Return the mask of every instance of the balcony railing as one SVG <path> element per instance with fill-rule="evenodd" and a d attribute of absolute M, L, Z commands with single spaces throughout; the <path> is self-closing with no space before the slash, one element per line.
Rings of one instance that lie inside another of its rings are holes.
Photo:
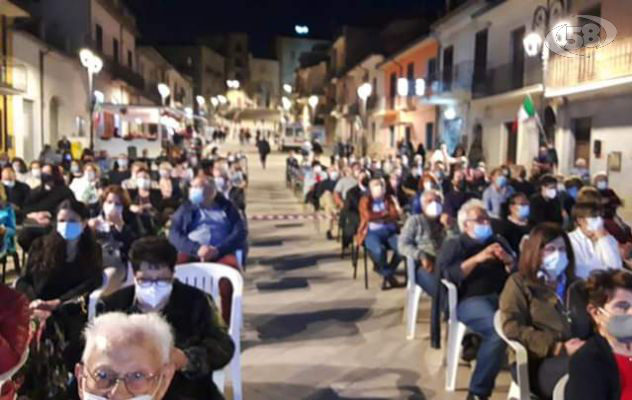
<path fill-rule="evenodd" d="M 126 66 L 111 60 L 106 61 L 107 68 L 112 75 L 113 79 L 117 80 L 121 80 L 127 83 L 138 90 L 142 91 L 145 89 L 145 85 L 144 78 L 138 73 L 134 71 L 130 68 Z"/>
<path fill-rule="evenodd" d="M 503 64 L 493 68 L 486 69 L 474 68 L 472 87 L 472 94 L 474 98 L 478 98 L 496 95 L 516 90 L 542 82 L 542 73 L 541 60 L 536 57 L 533 58 L 526 58 L 523 65 L 512 63 Z"/>
<path fill-rule="evenodd" d="M 549 71 L 547 78 L 547 88 L 556 89 L 574 86 L 586 83 L 607 80 L 632 75 L 632 38 L 630 39 L 617 39 L 612 43 L 602 48 L 585 48 L 574 52 L 584 56 L 577 58 L 569 58 L 553 54 L 550 60 Z"/>
<path fill-rule="evenodd" d="M 427 95 L 441 95 L 450 93 L 463 91 L 467 92 L 471 91 L 473 77 L 474 65 L 473 61 L 465 61 L 439 71 L 433 76 L 428 76 L 427 81 L 429 84 L 427 91 Z"/>

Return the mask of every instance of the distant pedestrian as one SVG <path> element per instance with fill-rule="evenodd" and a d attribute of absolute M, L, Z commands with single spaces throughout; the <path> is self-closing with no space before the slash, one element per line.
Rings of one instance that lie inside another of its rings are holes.
<path fill-rule="evenodd" d="M 257 142 L 257 146 L 259 153 L 261 162 L 263 169 L 266 169 L 266 161 L 267 157 L 271 150 L 270 145 L 267 139 L 263 138 Z"/>

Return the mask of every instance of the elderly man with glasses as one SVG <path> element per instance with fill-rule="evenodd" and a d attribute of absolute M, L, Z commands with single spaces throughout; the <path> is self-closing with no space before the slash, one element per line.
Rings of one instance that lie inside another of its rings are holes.
<path fill-rule="evenodd" d="M 177 371 L 168 393 L 175 399 L 223 399 L 213 382 L 212 371 L 221 369 L 230 362 L 235 349 L 226 327 L 211 297 L 202 291 L 174 280 L 174 270 L 178 253 L 165 237 L 144 237 L 133 243 L 130 253 L 130 258 L 134 272 L 135 285 L 120 290 L 103 300 L 98 309 L 105 311 L 120 311 L 130 314 L 160 312 L 173 327 L 175 335 L 175 349 L 172 357 Z"/>
<path fill-rule="evenodd" d="M 167 322 L 156 314 L 136 315 L 129 316 L 122 313 L 109 313 L 96 318 L 85 330 L 86 344 L 81 361 L 75 368 L 79 389 L 79 396 L 82 400 L 125 399 L 149 399 L 158 400 L 167 399 L 166 393 L 174 374 L 175 368 L 172 357 L 174 340 L 171 328 Z"/>
<path fill-rule="evenodd" d="M 473 199 L 465 203 L 458 212 L 458 223 L 461 234 L 444 242 L 440 250 L 436 263 L 442 275 L 458 287 L 458 301 L 457 316 L 459 320 L 483 339 L 477 354 L 477 361 L 469 386 L 468 400 L 489 399 L 493 390 L 496 377 L 502 365 L 505 348 L 503 341 L 495 332 L 493 323 L 494 315 L 498 308 L 499 297 L 509 273 L 513 269 L 515 262 L 504 240 L 502 245 L 492 231 L 489 217 L 483 202 Z"/>

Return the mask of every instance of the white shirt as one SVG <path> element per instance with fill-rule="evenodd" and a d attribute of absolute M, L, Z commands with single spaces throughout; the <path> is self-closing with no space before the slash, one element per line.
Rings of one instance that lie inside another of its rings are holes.
<path fill-rule="evenodd" d="M 568 235 L 572 245 L 575 258 L 575 273 L 578 278 L 587 279 L 591 272 L 596 270 L 615 269 L 622 269 L 622 261 L 620 255 L 617 240 L 611 235 L 604 236 L 595 242 L 588 238 L 578 227 Z"/>

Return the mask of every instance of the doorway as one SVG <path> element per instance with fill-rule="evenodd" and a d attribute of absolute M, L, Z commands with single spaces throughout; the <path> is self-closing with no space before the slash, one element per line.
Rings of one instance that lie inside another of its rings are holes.
<path fill-rule="evenodd" d="M 49 110 L 49 138 L 48 142 L 54 149 L 59 139 L 59 101 L 57 97 L 53 97 L 50 101 Z"/>
<path fill-rule="evenodd" d="M 590 165 L 590 147 L 591 139 L 592 117 L 584 117 L 582 118 L 576 118 L 572 120 L 573 133 L 575 141 L 574 161 L 578 158 L 583 158 L 586 162 L 588 168 Z"/>

